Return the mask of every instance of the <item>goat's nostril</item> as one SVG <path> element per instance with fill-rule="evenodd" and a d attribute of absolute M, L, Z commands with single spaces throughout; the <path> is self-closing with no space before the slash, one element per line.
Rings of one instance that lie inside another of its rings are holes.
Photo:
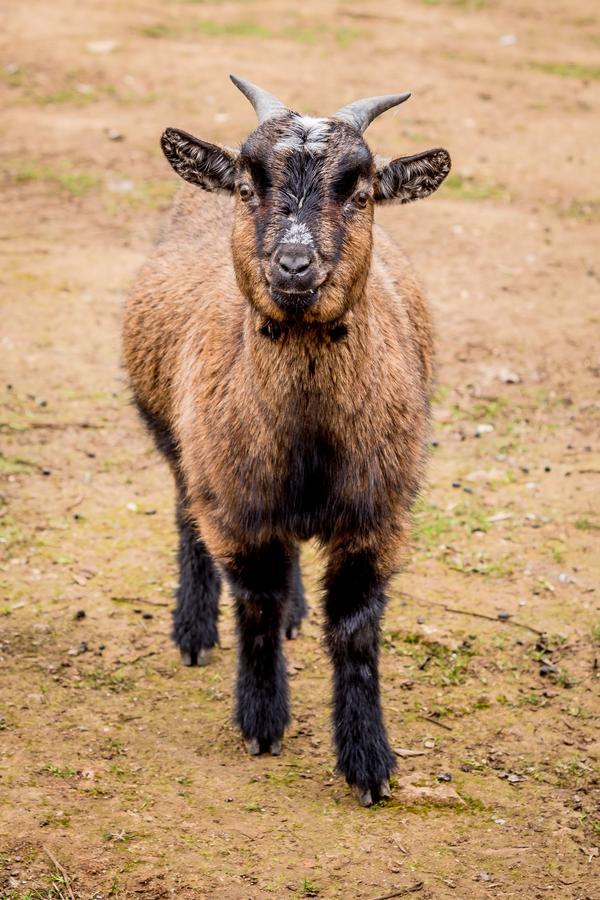
<path fill-rule="evenodd" d="M 294 275 L 303 274 L 309 267 L 311 263 L 311 258 L 306 252 L 302 251 L 298 252 L 288 251 L 284 251 L 279 258 L 279 267 L 285 272 L 290 275 Z"/>

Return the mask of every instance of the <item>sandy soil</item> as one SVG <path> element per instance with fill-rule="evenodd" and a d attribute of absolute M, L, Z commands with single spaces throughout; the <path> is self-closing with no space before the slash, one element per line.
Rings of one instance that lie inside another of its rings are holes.
<path fill-rule="evenodd" d="M 288 4 L 159 0 L 6 0 L 2 14 L 2 270 L 0 704 L 0 896 L 4 898 L 367 898 L 410 895 L 420 898 L 587 898 L 598 897 L 599 475 L 599 194 L 594 166 L 599 130 L 599 17 L 591 0 L 427 0 Z M 414 98 L 371 128 L 370 141 L 382 153 L 410 153 L 440 144 L 451 149 L 455 172 L 435 198 L 378 216 L 412 258 L 427 287 L 437 321 L 439 368 L 431 465 L 415 519 L 414 551 L 406 571 L 394 584 L 383 632 L 383 698 L 393 746 L 400 751 L 394 802 L 362 811 L 334 772 L 329 725 L 329 669 L 321 642 L 317 555 L 310 545 L 302 557 L 312 610 L 302 638 L 288 647 L 294 715 L 281 758 L 248 759 L 230 722 L 235 647 L 229 603 L 223 603 L 222 646 L 207 670 L 183 670 L 169 637 L 175 541 L 170 477 L 136 419 L 119 362 L 119 325 L 124 292 L 146 254 L 177 182 L 158 150 L 158 134 L 170 123 L 212 140 L 236 143 L 253 127 L 252 110 L 225 78 L 230 69 L 263 84 L 306 112 L 328 112 L 360 95 L 410 89 Z"/>

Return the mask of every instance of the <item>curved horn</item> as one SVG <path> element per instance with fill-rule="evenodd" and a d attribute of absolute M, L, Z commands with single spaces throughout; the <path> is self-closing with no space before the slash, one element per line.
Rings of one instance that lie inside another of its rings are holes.
<path fill-rule="evenodd" d="M 230 78 L 234 85 L 243 93 L 253 106 L 256 112 L 259 126 L 269 119 L 277 117 L 287 112 L 287 107 L 272 94 L 248 81 L 239 78 L 231 74 Z"/>
<path fill-rule="evenodd" d="M 343 120 L 363 133 L 374 119 L 387 110 L 404 102 L 410 97 L 410 93 L 392 95 L 385 95 L 357 100 L 343 107 L 334 114 L 335 117 Z"/>

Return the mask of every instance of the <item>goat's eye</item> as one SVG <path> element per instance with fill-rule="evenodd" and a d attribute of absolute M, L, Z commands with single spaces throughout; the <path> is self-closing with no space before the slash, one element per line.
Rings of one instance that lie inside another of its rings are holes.
<path fill-rule="evenodd" d="M 364 209 L 367 205 L 369 197 L 368 193 L 364 191 L 360 191 L 354 196 L 354 201 L 355 205 L 362 209 Z"/>
<path fill-rule="evenodd" d="M 242 201 L 248 201 L 255 193 L 248 183 L 244 183 L 240 185 L 239 192 L 240 197 Z"/>

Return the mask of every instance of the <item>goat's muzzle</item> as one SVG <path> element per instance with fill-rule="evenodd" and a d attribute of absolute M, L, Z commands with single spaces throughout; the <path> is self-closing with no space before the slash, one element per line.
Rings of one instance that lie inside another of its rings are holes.
<path fill-rule="evenodd" d="M 319 266 L 317 255 L 312 247 L 301 243 L 282 243 L 273 254 L 268 278 L 271 296 L 280 308 L 288 313 L 303 312 L 310 308 L 316 301 L 319 287 L 324 278 Z"/>

